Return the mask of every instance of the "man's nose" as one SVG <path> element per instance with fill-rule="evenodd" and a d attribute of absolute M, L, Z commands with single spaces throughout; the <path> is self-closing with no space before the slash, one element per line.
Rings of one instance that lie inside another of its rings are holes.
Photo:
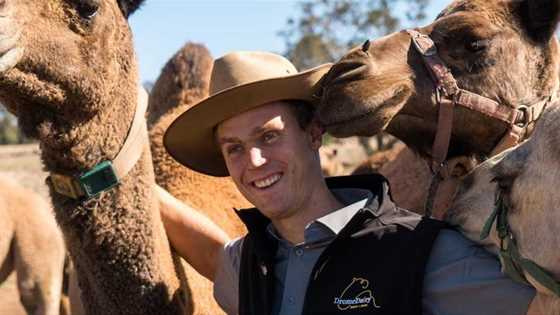
<path fill-rule="evenodd" d="M 250 149 L 250 162 L 252 167 L 257 168 L 265 164 L 267 160 L 266 159 L 263 155 L 262 149 L 254 147 Z"/>

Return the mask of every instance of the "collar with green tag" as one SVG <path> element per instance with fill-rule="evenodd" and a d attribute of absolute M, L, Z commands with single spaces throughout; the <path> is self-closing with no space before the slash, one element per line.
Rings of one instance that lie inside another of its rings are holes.
<path fill-rule="evenodd" d="M 481 232 L 480 239 L 482 240 L 488 237 L 495 221 L 496 223 L 496 228 L 500 242 L 499 256 L 502 263 L 503 269 L 506 274 L 515 281 L 522 283 L 529 284 L 525 275 L 526 274 L 530 275 L 533 279 L 553 293 L 555 296 L 560 297 L 560 282 L 554 279 L 550 273 L 531 260 L 527 259 L 520 255 L 515 238 L 510 228 L 508 221 L 508 214 L 509 208 L 505 205 L 501 191 L 498 190 L 494 209 L 490 216 L 485 223 Z"/>
<path fill-rule="evenodd" d="M 121 179 L 125 177 L 134 166 L 141 156 L 143 149 L 148 137 L 145 116 L 148 103 L 148 97 L 146 91 L 141 87 L 138 88 L 138 101 L 134 117 L 125 142 L 116 157 L 111 161 L 104 161 L 98 164 L 91 169 L 77 176 L 69 176 L 61 174 L 51 173 L 47 180 L 51 182 L 54 190 L 58 193 L 73 199 L 89 199 L 118 185 Z"/>

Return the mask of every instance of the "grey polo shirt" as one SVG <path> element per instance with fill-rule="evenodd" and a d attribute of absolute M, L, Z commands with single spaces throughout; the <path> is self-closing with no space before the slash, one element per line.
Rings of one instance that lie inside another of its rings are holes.
<path fill-rule="evenodd" d="M 533 288 L 513 282 L 501 273 L 499 261 L 485 250 L 453 230 L 442 230 L 434 243 L 425 274 L 423 294 L 423 314 L 445 315 L 476 314 L 476 315 L 505 314 L 511 315 L 526 314 L 529 305 L 535 293 Z M 366 190 L 354 189 L 339 189 L 332 192 L 346 206 L 314 221 L 305 228 L 304 243 L 293 245 L 279 236 L 271 224 L 268 228 L 269 236 L 278 240 L 278 247 L 275 264 L 275 283 L 273 302 L 273 315 L 292 315 L 301 314 L 310 274 L 320 254 L 357 212 L 372 201 L 372 193 Z M 227 314 L 238 314 L 238 302 L 239 268 L 243 237 L 226 244 L 216 275 L 214 285 L 214 297 Z"/>

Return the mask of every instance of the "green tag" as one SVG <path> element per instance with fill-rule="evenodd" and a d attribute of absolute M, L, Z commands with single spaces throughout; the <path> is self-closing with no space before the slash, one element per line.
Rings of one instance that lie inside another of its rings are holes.
<path fill-rule="evenodd" d="M 97 195 L 100 193 L 113 187 L 119 183 L 119 181 L 114 170 L 111 161 L 104 161 L 95 166 L 94 168 L 80 176 L 78 180 L 85 194 L 86 200 Z"/>

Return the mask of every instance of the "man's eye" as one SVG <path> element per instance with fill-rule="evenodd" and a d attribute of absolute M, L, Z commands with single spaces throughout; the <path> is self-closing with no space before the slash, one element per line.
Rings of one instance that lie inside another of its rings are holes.
<path fill-rule="evenodd" d="M 275 141 L 278 137 L 278 133 L 276 132 L 267 132 L 263 135 L 263 139 L 264 143 L 271 143 Z"/>
<path fill-rule="evenodd" d="M 241 145 L 231 145 L 226 148 L 226 152 L 228 155 L 235 154 L 241 152 L 243 148 L 242 147 Z"/>

